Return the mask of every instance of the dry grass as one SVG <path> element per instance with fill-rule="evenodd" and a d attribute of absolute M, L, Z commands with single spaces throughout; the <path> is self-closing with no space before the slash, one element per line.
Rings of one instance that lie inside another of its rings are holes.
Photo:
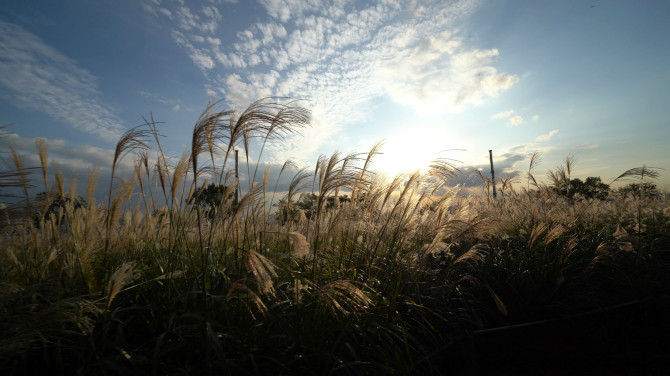
<path fill-rule="evenodd" d="M 63 213 L 34 221 L 24 209 L 22 221 L 3 213 L 5 235 L 0 256 L 0 328 L 9 334 L 0 343 L 0 353 L 11 366 L 39 358 L 37 348 L 45 349 L 46 358 L 96 366 L 108 374 L 116 363 L 120 373 L 237 370 L 247 367 L 270 372 L 277 363 L 291 371 L 316 374 L 361 366 L 364 373 L 399 370 L 413 372 L 417 355 L 444 345 L 449 338 L 476 328 L 546 317 L 551 312 L 565 313 L 614 301 L 612 290 L 632 296 L 643 291 L 667 293 L 667 269 L 654 258 L 658 242 L 670 238 L 669 199 L 615 198 L 608 200 L 567 200 L 551 188 L 569 182 L 574 166 L 573 157 L 550 173 L 548 186 L 533 176 L 540 154 L 531 155 L 526 188 L 515 188 L 513 179 L 506 180 L 499 200 L 459 196 L 459 187 L 448 188 L 448 182 L 459 172 L 455 160 L 437 159 L 430 170 L 384 180 L 368 171 L 374 156 L 380 153 L 381 143 L 364 154 L 321 156 L 311 172 L 287 161 L 278 175 L 293 174 L 288 190 L 277 206 L 282 221 L 270 221 L 279 179 L 270 194 L 267 169 L 262 179 L 241 190 L 226 161 L 236 146 L 242 148 L 248 161 L 251 139 L 258 136 L 264 143 L 297 132 L 309 123 L 309 111 L 277 98 L 265 98 L 241 112 L 218 108 L 222 103 L 210 103 L 194 127 L 191 149 L 174 162 L 163 153 L 154 119 L 126 133 L 116 146 L 106 206 L 94 202 L 98 170 L 92 170 L 87 180 L 86 205 L 76 208 L 71 199 L 59 210 Z M 26 198 L 24 208 L 38 206 L 41 214 L 55 196 L 76 198 L 73 186 L 66 195 L 64 177 L 53 163 L 54 181 L 48 181 L 48 152 L 43 141 L 37 141 L 41 173 L 48 193 L 41 202 L 31 195 L 30 170 L 13 150 L 13 170 L 0 174 L 0 187 L 20 187 Z M 196 189 L 204 181 L 227 185 L 223 200 L 205 217 Z M 659 171 L 644 167 L 624 172 L 618 179 L 652 179 Z M 136 155 L 132 176 L 117 177 L 119 162 L 128 152 Z M 313 207 L 298 212 L 296 199 L 311 192 L 317 195 Z M 247 174 L 254 178 L 258 168 L 247 165 Z M 141 201 L 130 205 L 131 194 L 138 193 Z M 77 356 L 78 349 L 96 347 Z M 491 182 L 480 173 L 484 187 Z M 239 200 L 232 199 L 238 189 Z"/>

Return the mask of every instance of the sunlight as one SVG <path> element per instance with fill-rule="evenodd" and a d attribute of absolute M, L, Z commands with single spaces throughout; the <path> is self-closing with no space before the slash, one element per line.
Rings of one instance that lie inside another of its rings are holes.
<path fill-rule="evenodd" d="M 378 155 L 374 161 L 373 169 L 394 176 L 401 173 L 412 173 L 417 170 L 426 171 L 433 160 L 440 156 L 440 152 L 448 148 L 447 143 L 439 137 L 426 137 L 416 141 L 416 132 L 401 132 L 386 140 L 381 150 L 382 154 Z"/>

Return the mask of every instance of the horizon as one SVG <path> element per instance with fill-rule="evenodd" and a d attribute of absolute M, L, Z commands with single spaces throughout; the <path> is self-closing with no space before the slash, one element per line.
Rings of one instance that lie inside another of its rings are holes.
<path fill-rule="evenodd" d="M 50 161 L 58 163 L 66 176 L 76 176 L 84 182 L 91 167 L 100 167 L 99 191 L 103 191 L 119 135 L 152 117 L 157 121 L 167 154 L 175 160 L 188 148 L 194 124 L 209 100 L 222 99 L 224 107 L 242 109 L 255 100 L 270 96 L 298 99 L 313 113 L 312 126 L 284 140 L 268 143 L 261 162 L 271 165 L 275 174 L 287 159 L 312 169 L 320 155 L 366 153 L 381 139 L 386 142 L 372 169 L 391 175 L 423 169 L 435 158 L 448 158 L 462 162 L 456 166 L 468 171 L 479 169 L 489 177 L 488 150 L 493 150 L 496 178 L 525 172 L 532 153 L 539 150 L 543 159 L 535 171 L 538 177 L 560 165 L 570 155 L 577 160 L 572 178 L 600 177 L 606 184 L 630 168 L 645 166 L 660 169 L 659 190 L 670 191 L 670 136 L 668 100 L 670 75 L 670 28 L 662 18 L 670 6 L 660 0 L 634 4 L 625 1 L 544 3 L 508 1 L 378 1 L 373 3 L 283 0 L 188 2 L 150 0 L 131 4 L 78 2 L 68 7 L 49 2 L 13 3 L 0 10 L 0 126 L 12 125 L 0 140 L 5 151 L 11 143 L 25 159 L 26 167 L 39 166 L 35 139 L 46 139 Z M 132 158 L 126 157 L 120 171 L 123 177 L 132 172 Z M 251 164 L 261 147 L 254 141 Z"/>

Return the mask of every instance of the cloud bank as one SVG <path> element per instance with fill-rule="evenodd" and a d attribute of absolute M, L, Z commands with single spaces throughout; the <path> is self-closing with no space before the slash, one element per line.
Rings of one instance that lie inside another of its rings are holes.
<path fill-rule="evenodd" d="M 86 70 L 79 67 L 76 62 L 44 43 L 41 39 L 17 25 L 0 21 L 0 73 L 0 87 L 6 88 L 1 95 L 17 106 L 28 111 L 38 111 L 46 114 L 56 120 L 70 125 L 77 129 L 107 141 L 116 141 L 124 129 L 118 117 L 100 99 L 96 77 Z"/>
<path fill-rule="evenodd" d="M 348 125 L 366 120 L 374 108 L 375 99 L 388 98 L 421 113 L 456 113 L 469 106 L 478 105 L 518 82 L 516 75 L 498 71 L 494 65 L 500 53 L 497 49 L 479 49 L 468 45 L 459 32 L 458 25 L 477 9 L 478 3 L 472 0 L 452 1 L 381 0 L 372 2 L 357 2 L 350 0 L 259 0 L 267 15 L 243 30 L 237 30 L 234 43 L 222 43 L 228 36 L 224 33 L 222 16 L 231 5 L 208 3 L 202 7 L 185 5 L 178 1 L 152 0 L 144 3 L 145 9 L 167 25 L 174 40 L 187 54 L 208 79 L 207 92 L 223 95 L 235 106 L 243 106 L 260 97 L 272 95 L 308 99 L 316 120 L 313 128 L 304 135 L 309 143 L 289 138 L 282 143 L 271 145 L 270 150 L 278 160 L 290 156 L 308 156 Z"/>

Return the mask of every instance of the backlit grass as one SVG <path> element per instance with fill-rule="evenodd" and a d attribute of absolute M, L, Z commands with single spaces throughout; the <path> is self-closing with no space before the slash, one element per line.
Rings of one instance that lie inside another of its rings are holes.
<path fill-rule="evenodd" d="M 452 345 L 475 330 L 567 316 L 641 298 L 667 296 L 670 284 L 664 250 L 670 249 L 670 198 L 611 195 L 607 200 L 569 198 L 552 188 L 569 177 L 571 161 L 550 174 L 550 187 L 532 177 L 533 157 L 526 187 L 505 183 L 498 197 L 465 197 L 448 183 L 459 171 L 451 160 L 436 160 L 429 172 L 402 175 L 386 180 L 370 172 L 370 164 L 380 147 L 360 154 L 321 156 L 312 170 L 296 170 L 287 162 L 280 174 L 293 174 L 289 192 L 279 197 L 269 173 L 247 163 L 239 170 L 256 183 L 238 187 L 230 159 L 236 146 L 249 161 L 251 138 L 260 138 L 263 143 L 292 134 L 309 125 L 309 112 L 295 104 L 263 99 L 239 114 L 209 104 L 193 129 L 192 148 L 175 161 L 164 154 L 155 122 L 129 131 L 120 140 L 115 151 L 106 203 L 95 203 L 97 171 L 89 176 L 83 202 L 58 171 L 49 171 L 46 144 L 38 143 L 41 165 L 31 171 L 12 148 L 11 153 L 16 169 L 2 174 L 2 189 L 21 188 L 26 200 L 3 208 L 0 266 L 0 365 L 4 374 L 158 374 L 445 374 L 452 365 L 444 360 L 464 358 Z M 202 207 L 197 189 L 211 183 L 228 187 L 217 207 Z M 312 207 L 300 216 L 295 204 L 303 193 L 317 194 Z M 135 158 L 134 174 L 118 177 L 121 158 Z M 644 170 L 631 170 L 623 177 L 654 178 Z M 45 195 L 31 196 L 31 184 L 44 187 Z M 41 184 L 27 179 L 42 175 Z"/>

